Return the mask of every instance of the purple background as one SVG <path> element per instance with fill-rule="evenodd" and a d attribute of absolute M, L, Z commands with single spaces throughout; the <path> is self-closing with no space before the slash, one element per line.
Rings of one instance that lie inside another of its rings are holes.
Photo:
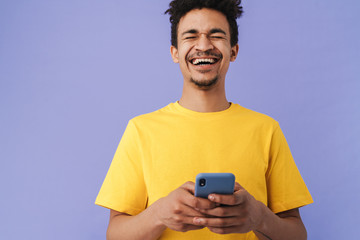
<path fill-rule="evenodd" d="M 93 204 L 128 120 L 137 115 L 153 111 L 179 99 L 181 94 L 182 78 L 178 65 L 173 64 L 169 53 L 170 41 L 170 27 L 167 16 L 162 14 L 167 8 L 169 1 L 116 1 L 74 0 L 70 1 L 22 0 L 1 0 L 0 5 L 0 176 L 0 239 L 105 239 L 109 211 Z M 231 64 L 227 79 L 227 99 L 271 116 L 280 122 L 297 164 L 316 203 L 303 208 L 301 212 L 311 240 L 324 239 L 354 239 L 358 237 L 360 148 L 360 2 L 356 0 L 254 1 L 243 2 L 245 13 L 240 22 L 240 53 L 237 61 Z"/>

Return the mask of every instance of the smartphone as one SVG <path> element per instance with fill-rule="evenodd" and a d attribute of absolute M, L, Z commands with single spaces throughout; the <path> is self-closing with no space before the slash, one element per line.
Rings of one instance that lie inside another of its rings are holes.
<path fill-rule="evenodd" d="M 197 197 L 208 198 L 208 195 L 212 193 L 225 194 L 233 194 L 234 190 L 235 178 L 234 174 L 230 173 L 200 173 L 196 176 L 195 187 L 195 196 Z"/>

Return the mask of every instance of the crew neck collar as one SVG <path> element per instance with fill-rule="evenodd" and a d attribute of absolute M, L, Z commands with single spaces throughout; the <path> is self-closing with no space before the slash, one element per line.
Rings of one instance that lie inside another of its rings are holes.
<path fill-rule="evenodd" d="M 173 107 L 178 111 L 189 116 L 200 117 L 213 117 L 222 116 L 230 113 L 234 111 L 236 107 L 234 103 L 230 102 L 230 106 L 227 109 L 219 111 L 213 112 L 200 112 L 188 109 L 184 107 L 179 104 L 179 101 L 175 101 L 177 102 L 172 103 Z"/>

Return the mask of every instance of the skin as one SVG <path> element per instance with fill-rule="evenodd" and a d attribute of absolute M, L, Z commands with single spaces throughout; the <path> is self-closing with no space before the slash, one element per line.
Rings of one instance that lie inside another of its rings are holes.
<path fill-rule="evenodd" d="M 271 239 L 282 240 L 288 239 L 297 240 L 303 240 L 307 238 L 305 228 L 300 217 L 298 209 L 292 209 L 288 211 L 275 214 L 265 205 L 257 200 L 238 183 L 235 184 L 234 194 L 228 195 L 211 194 L 208 199 L 194 197 L 195 183 L 187 182 L 164 197 L 159 199 L 138 215 L 133 216 L 110 209 L 110 219 L 107 234 L 107 240 L 118 239 L 158 239 L 166 228 L 183 232 L 207 228 L 216 234 L 245 233 L 253 230 L 260 240 L 267 240 Z M 229 105 L 225 95 L 225 78 L 230 62 L 235 61 L 239 49 L 238 45 L 231 46 L 229 26 L 225 16 L 218 11 L 207 9 L 189 11 L 180 21 L 178 28 L 178 48 L 172 46 L 170 50 L 174 62 L 179 64 L 184 78 L 183 93 L 179 102 L 183 107 L 200 112 L 214 112 L 227 109 Z M 210 66 L 193 66 L 190 61 L 195 57 L 200 58 L 215 58 L 218 62 Z"/>
<path fill-rule="evenodd" d="M 173 61 L 179 64 L 183 77 L 183 89 L 182 96 L 179 103 L 186 108 L 200 112 L 211 112 L 224 110 L 229 107 L 229 103 L 226 98 L 225 93 L 225 77 L 229 67 L 230 62 L 235 61 L 239 48 L 238 44 L 231 46 L 230 41 L 230 32 L 229 25 L 224 15 L 220 12 L 208 9 L 199 10 L 195 9 L 186 14 L 180 21 L 178 27 L 178 47 L 171 46 L 170 50 Z M 200 57 L 203 58 L 212 57 L 212 54 L 222 55 L 221 59 L 214 65 L 210 68 L 202 68 L 192 65 L 188 60 L 188 58 L 197 54 L 201 54 Z M 216 83 L 207 87 L 198 87 L 191 79 L 197 82 L 204 83 L 212 81 L 215 77 L 218 79 Z"/>

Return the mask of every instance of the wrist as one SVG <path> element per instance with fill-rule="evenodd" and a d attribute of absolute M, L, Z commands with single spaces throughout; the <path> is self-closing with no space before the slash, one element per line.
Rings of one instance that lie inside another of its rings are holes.
<path fill-rule="evenodd" d="M 162 198 L 161 198 L 148 207 L 149 212 L 148 210 L 150 216 L 152 216 L 151 220 L 156 229 L 161 229 L 165 230 L 166 229 L 166 225 L 163 222 L 160 215 L 158 214 L 161 212 L 161 208 L 160 210 L 162 203 L 161 205 Z"/>
<path fill-rule="evenodd" d="M 272 213 L 268 207 L 266 205 L 259 201 L 257 201 L 258 203 L 258 208 L 260 213 L 259 214 L 259 219 L 257 223 L 254 228 L 254 230 L 262 233 L 267 231 L 267 222 L 269 221 L 269 217 L 271 217 L 271 213 L 270 215 L 269 212 Z"/>

